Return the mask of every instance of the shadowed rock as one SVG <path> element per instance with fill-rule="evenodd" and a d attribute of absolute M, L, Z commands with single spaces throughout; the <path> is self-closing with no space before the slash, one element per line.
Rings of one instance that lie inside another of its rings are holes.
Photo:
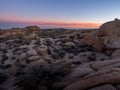
<path fill-rule="evenodd" d="M 102 84 L 108 84 L 106 83 L 112 84 L 116 84 L 120 82 L 120 69 L 118 68 L 114 70 L 114 71 L 100 75 L 92 77 L 90 77 L 83 79 L 77 81 L 67 86 L 64 90 L 85 90 L 91 87 L 96 86 Z"/>

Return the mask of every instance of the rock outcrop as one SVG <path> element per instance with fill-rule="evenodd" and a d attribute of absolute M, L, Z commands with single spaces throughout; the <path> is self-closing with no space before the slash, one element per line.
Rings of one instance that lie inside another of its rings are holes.
<path fill-rule="evenodd" d="M 21 28 L 12 28 L 9 30 L 1 30 L 0 33 L 1 34 L 0 37 L 3 38 L 14 38 L 12 37 L 16 38 L 15 37 L 26 39 L 35 39 L 39 38 L 39 34 L 41 30 L 39 27 L 35 26 L 27 26 L 29 27 Z"/>
<path fill-rule="evenodd" d="M 83 40 L 82 42 L 87 45 L 91 45 L 96 48 L 96 49 L 101 51 L 102 50 L 105 48 L 116 48 L 114 49 L 119 48 L 120 48 L 120 20 L 116 19 L 113 21 L 112 21 L 105 23 L 102 25 L 101 25 L 99 29 L 95 31 L 93 31 L 86 36 Z"/>
<path fill-rule="evenodd" d="M 98 88 L 104 88 L 102 87 L 104 86 L 100 86 L 98 85 L 111 84 L 110 86 L 115 84 L 119 84 L 120 80 L 119 81 L 120 77 L 120 70 L 119 66 L 120 64 L 118 65 L 116 64 L 120 62 L 119 58 L 118 60 L 109 60 L 97 62 L 89 63 L 88 65 L 84 65 L 81 67 L 86 66 L 83 68 L 85 68 L 89 66 L 90 68 L 94 70 L 95 71 L 89 72 L 86 74 L 84 74 L 84 72 L 80 72 L 85 76 L 81 76 L 81 73 L 80 75 L 78 74 L 80 76 L 76 76 L 79 78 L 69 81 L 68 81 L 67 85 L 69 85 L 63 90 L 86 90 L 92 87 L 95 87 L 93 90 L 96 90 Z M 114 88 L 113 86 L 113 90 L 117 90 Z M 97 87 L 95 86 L 99 86 Z M 108 86 L 107 88 L 109 88 Z M 101 89 L 103 90 L 105 89 Z"/>

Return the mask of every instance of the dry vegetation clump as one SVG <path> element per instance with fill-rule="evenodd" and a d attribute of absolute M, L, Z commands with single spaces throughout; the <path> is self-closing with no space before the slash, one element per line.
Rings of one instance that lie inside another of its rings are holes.
<path fill-rule="evenodd" d="M 53 83 L 60 81 L 63 77 L 69 74 L 71 70 L 71 68 L 69 64 L 66 64 L 61 62 L 60 64 L 60 62 L 55 64 L 54 63 L 46 65 L 37 65 L 33 66 L 26 71 L 28 72 L 24 72 L 26 73 L 18 77 L 19 82 L 18 82 L 14 85 L 19 85 L 17 86 L 22 87 L 23 90 L 59 90 L 55 88 L 54 89 Z"/>

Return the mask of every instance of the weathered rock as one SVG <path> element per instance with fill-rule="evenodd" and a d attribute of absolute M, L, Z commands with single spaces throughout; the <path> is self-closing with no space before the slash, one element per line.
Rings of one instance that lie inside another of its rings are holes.
<path fill-rule="evenodd" d="M 113 86 L 109 84 L 105 84 L 107 85 L 104 85 L 92 88 L 93 89 L 87 89 L 90 90 L 115 90 L 117 89 Z"/>
<path fill-rule="evenodd" d="M 120 48 L 120 20 L 116 19 L 113 21 L 112 21 L 105 23 L 104 24 L 100 26 L 99 30 L 93 31 L 88 34 L 83 40 L 83 43 L 88 45 L 92 45 L 94 47 L 98 50 L 100 51 L 105 48 Z"/>
<path fill-rule="evenodd" d="M 26 54 L 27 54 L 27 56 L 37 55 L 37 52 L 35 50 L 31 49 L 29 50 L 28 50 Z"/>
<path fill-rule="evenodd" d="M 71 42 L 66 42 L 65 45 L 68 46 L 75 46 L 75 43 Z"/>
<path fill-rule="evenodd" d="M 106 66 L 107 66 L 117 63 L 119 63 L 120 61 L 119 57 L 118 59 L 107 60 L 103 61 L 98 61 L 91 63 L 92 67 L 97 70 Z"/>
<path fill-rule="evenodd" d="M 82 79 L 86 79 L 86 78 L 98 76 L 108 73 L 112 72 L 118 69 L 116 68 L 106 68 L 108 69 L 103 69 L 89 74 L 82 78 Z"/>
<path fill-rule="evenodd" d="M 112 58 L 116 58 L 120 57 L 120 49 L 116 49 L 112 54 L 111 56 Z"/>
<path fill-rule="evenodd" d="M 83 79 L 77 80 L 79 81 L 74 82 L 66 87 L 64 90 L 85 90 L 91 87 L 96 86 L 102 84 L 108 84 L 106 83 L 112 84 L 116 84 L 120 82 L 120 69 L 118 68 L 113 71 L 108 73 L 107 73 L 92 77 L 90 77 Z M 95 83 L 92 83 L 93 82 Z"/>
<path fill-rule="evenodd" d="M 94 44 L 95 40 L 95 38 L 97 34 L 96 35 L 97 32 L 98 31 L 93 31 L 89 33 L 87 34 L 89 35 L 85 36 L 85 37 L 82 41 L 83 44 L 92 45 Z"/>
<path fill-rule="evenodd" d="M 38 55 L 34 56 L 31 56 L 27 59 L 30 61 L 34 61 L 40 59 L 40 56 L 36 56 Z"/>
<path fill-rule="evenodd" d="M 108 22 L 102 25 L 99 30 L 98 33 L 98 37 L 103 37 L 104 39 L 104 45 L 108 48 L 120 48 L 120 20 L 116 19 L 114 21 Z"/>
<path fill-rule="evenodd" d="M 69 76 L 70 79 L 79 78 L 89 74 L 90 73 L 94 72 L 94 70 L 89 67 L 78 67 L 74 69 L 73 70 L 72 72 Z"/>
<path fill-rule="evenodd" d="M 110 57 L 102 53 L 96 53 L 96 61 L 99 61 L 102 60 L 100 61 L 112 59 Z"/>
<path fill-rule="evenodd" d="M 94 37 L 95 39 L 93 46 L 97 51 L 101 51 L 104 47 L 104 39 L 101 37 L 96 37 L 98 36 Z"/>
<path fill-rule="evenodd" d="M 40 32 L 40 28 L 36 26 L 29 26 L 25 28 L 12 28 L 3 32 L 1 32 L 2 34 L 0 37 L 5 38 L 19 37 L 25 39 L 31 39 L 29 40 L 34 39 L 38 39 L 39 37 L 38 33 Z"/>
<path fill-rule="evenodd" d="M 117 85 L 116 86 L 116 90 L 120 90 L 120 84 L 119 84 Z"/>
<path fill-rule="evenodd" d="M 116 63 L 114 63 L 110 65 L 106 66 L 100 68 L 101 70 L 113 68 L 119 68 L 120 66 L 120 62 Z"/>

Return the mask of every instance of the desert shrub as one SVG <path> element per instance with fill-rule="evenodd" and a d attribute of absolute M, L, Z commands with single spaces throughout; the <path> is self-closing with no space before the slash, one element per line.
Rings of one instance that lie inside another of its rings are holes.
<path fill-rule="evenodd" d="M 23 74 L 25 74 L 24 69 L 25 67 L 26 69 L 26 65 L 22 64 L 18 61 L 15 63 L 16 67 L 16 71 L 15 76 L 25 75 Z"/>
<path fill-rule="evenodd" d="M 13 60 L 15 60 L 17 58 L 13 56 L 12 59 Z"/>
<path fill-rule="evenodd" d="M 23 42 L 23 40 L 21 39 L 16 39 L 15 38 L 14 43 L 18 44 L 22 44 Z"/>
<path fill-rule="evenodd" d="M 65 54 L 65 52 L 63 51 L 58 50 L 60 51 L 57 53 L 60 58 L 64 58 Z"/>
<path fill-rule="evenodd" d="M 53 63 L 52 62 L 52 60 L 50 59 L 42 58 L 49 64 Z"/>
<path fill-rule="evenodd" d="M 60 59 L 64 58 L 65 54 L 64 50 L 59 49 L 55 49 L 54 47 L 53 52 L 55 53 L 51 56 L 55 59 L 57 59 L 62 58 Z"/>
<path fill-rule="evenodd" d="M 4 53 L 7 53 L 8 52 L 7 49 L 2 49 L 3 54 Z"/>
<path fill-rule="evenodd" d="M 51 41 L 47 39 L 46 38 L 44 45 L 49 46 L 53 45 L 52 44 L 52 41 Z"/>
<path fill-rule="evenodd" d="M 52 54 L 51 57 L 56 60 L 57 59 L 59 59 L 59 56 L 56 54 Z"/>
<path fill-rule="evenodd" d="M 27 47 L 25 48 L 20 49 L 24 52 L 27 52 L 29 50 Z"/>
<path fill-rule="evenodd" d="M 94 48 L 89 46 L 87 48 L 88 51 L 94 51 Z"/>
<path fill-rule="evenodd" d="M 9 57 L 5 54 L 3 54 L 2 57 L 1 63 L 4 64 L 4 63 L 8 58 Z"/>
<path fill-rule="evenodd" d="M 26 40 L 26 42 L 25 40 L 23 44 L 26 45 L 30 45 L 30 41 L 28 40 Z"/>
<path fill-rule="evenodd" d="M 50 48 L 48 48 L 47 51 L 47 53 L 51 55 L 52 53 Z"/>
<path fill-rule="evenodd" d="M 40 40 L 36 40 L 34 44 L 37 45 L 42 45 L 40 43 L 41 41 Z"/>
<path fill-rule="evenodd" d="M 0 72 L 0 84 L 7 79 L 7 76 L 4 74 Z M 1 89 L 0 88 L 0 90 L 1 90 Z"/>
<path fill-rule="evenodd" d="M 77 65 L 81 64 L 81 61 L 74 61 L 71 63 Z"/>
<path fill-rule="evenodd" d="M 21 50 L 21 48 L 15 48 L 13 51 L 13 53 L 17 53 L 16 52 Z"/>
<path fill-rule="evenodd" d="M 73 55 L 68 55 L 70 56 L 67 58 L 72 59 L 75 57 Z"/>
<path fill-rule="evenodd" d="M 43 65 L 37 65 L 32 67 L 28 70 L 27 70 L 26 74 L 20 77 L 19 78 L 19 82 L 18 82 L 14 85 L 18 85 L 18 86 L 23 88 L 23 90 L 59 90 L 53 87 L 53 83 L 57 81 L 57 82 L 61 80 L 61 78 L 67 75 L 70 71 L 71 70 L 69 65 L 65 64 L 61 63 L 63 64 L 58 63 L 60 64 Z"/>
<path fill-rule="evenodd" d="M 4 65 L 0 65 L 0 69 L 5 70 L 3 69 L 7 69 L 13 66 L 10 64 L 4 64 L 6 65 L 2 64 Z"/>
<path fill-rule="evenodd" d="M 93 61 L 97 60 L 96 59 L 96 54 L 92 53 L 94 54 L 91 54 L 88 58 L 88 60 Z"/>
<path fill-rule="evenodd" d="M 0 37 L 0 43 L 4 41 L 4 40 L 5 39 Z"/>

